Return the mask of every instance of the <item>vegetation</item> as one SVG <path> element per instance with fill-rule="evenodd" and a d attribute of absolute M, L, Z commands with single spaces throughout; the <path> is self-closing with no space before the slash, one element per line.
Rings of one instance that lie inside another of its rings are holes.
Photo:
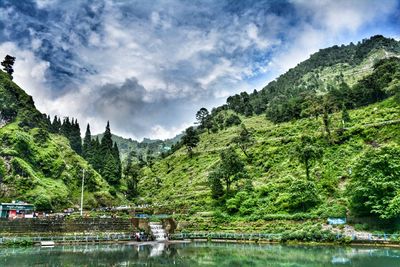
<path fill-rule="evenodd" d="M 12 56 L 8 55 L 7 54 L 3 62 L 1 62 L 2 67 L 3 65 L 3 69 L 10 77 L 10 79 L 13 79 L 12 75 L 14 71 L 13 68 L 14 63 L 16 58 Z"/>
<path fill-rule="evenodd" d="M 214 109 L 209 113 L 197 113 L 200 127 L 191 129 L 193 136 L 196 131 L 200 138 L 196 146 L 196 153 L 188 156 L 182 147 L 152 165 L 143 167 L 137 189 L 141 203 L 156 204 L 161 210 L 178 212 L 192 217 L 198 227 L 211 227 L 211 222 L 218 223 L 284 219 L 291 220 L 295 218 L 308 219 L 351 216 L 371 216 L 382 222 L 399 216 L 397 174 L 398 157 L 400 108 L 397 99 L 399 84 L 399 45 L 397 41 L 379 36 L 375 36 L 356 45 L 328 48 L 317 53 L 267 86 L 261 91 L 250 94 L 244 93 L 228 98 L 227 104 Z M 200 121 L 205 118 L 211 122 L 211 132 L 206 132 Z M 213 214 L 205 218 L 199 214 Z M 385 168 L 386 172 L 377 167 Z"/>
<path fill-rule="evenodd" d="M 113 136 L 108 123 L 104 135 L 92 137 L 88 125 L 82 146 L 78 140 L 79 123 L 75 120 L 53 118 L 53 122 L 35 109 L 32 99 L 11 81 L 6 73 L 0 73 L 0 137 L 1 141 L 0 156 L 1 199 L 6 200 L 17 197 L 36 202 L 37 206 L 47 210 L 76 204 L 79 192 L 81 169 L 87 170 L 88 178 L 85 196 L 87 206 L 108 205 L 124 199 L 124 195 L 135 204 L 149 204 L 156 212 L 173 213 L 176 218 L 186 223 L 186 229 L 218 230 L 227 225 L 238 227 L 227 230 L 254 228 L 275 231 L 293 230 L 285 236 L 285 240 L 309 238 L 308 229 L 320 234 L 318 241 L 332 238 L 323 230 L 310 227 L 328 217 L 369 217 L 378 222 L 391 223 L 400 217 L 400 184 L 398 180 L 400 173 L 400 104 L 400 47 L 399 42 L 379 36 L 375 36 L 356 45 L 338 46 L 321 50 L 262 89 L 251 94 L 243 93 L 227 98 L 227 104 L 209 111 L 203 107 L 197 113 L 198 127 L 189 127 L 179 141 L 160 157 L 156 157 L 166 142 L 145 140 L 140 143 Z M 121 163 L 119 147 L 124 149 L 126 161 Z M 271 219 L 283 223 L 266 224 Z M 307 220 L 310 225 L 304 226 L 302 220 Z"/>
<path fill-rule="evenodd" d="M 73 207 L 79 203 L 79 199 L 82 175 L 82 170 L 86 169 L 84 203 L 86 207 L 106 206 L 123 200 L 122 196 L 113 197 L 110 193 L 111 187 L 88 163 L 71 148 L 72 141 L 62 136 L 72 133 L 77 124 L 76 120 L 72 123 L 66 118 L 60 127 L 63 131 L 63 135 L 49 131 L 50 126 L 49 119 L 46 115 L 42 114 L 35 108 L 33 100 L 24 91 L 11 81 L 8 73 L 0 72 L 0 142 L 0 174 L 1 190 L 0 197 L 2 202 L 9 202 L 16 199 L 30 202 L 36 205 L 38 209 L 46 211 L 62 209 L 66 207 Z"/>

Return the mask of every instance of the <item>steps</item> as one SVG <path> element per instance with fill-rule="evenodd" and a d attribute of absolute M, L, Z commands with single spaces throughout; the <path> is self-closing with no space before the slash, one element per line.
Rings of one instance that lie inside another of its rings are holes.
<path fill-rule="evenodd" d="M 167 240 L 166 235 L 167 237 L 166 232 L 163 228 L 162 224 L 159 222 L 150 222 L 149 224 L 151 232 L 154 237 L 156 241 L 163 241 Z"/>

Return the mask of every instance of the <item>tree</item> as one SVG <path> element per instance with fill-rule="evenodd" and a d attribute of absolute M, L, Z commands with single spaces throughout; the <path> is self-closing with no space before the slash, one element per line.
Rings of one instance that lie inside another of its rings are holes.
<path fill-rule="evenodd" d="M 110 153 L 105 154 L 104 161 L 101 172 L 102 177 L 111 185 L 117 185 L 119 181 L 120 177 L 118 175 L 118 164 L 112 153 L 108 152 Z"/>
<path fill-rule="evenodd" d="M 210 115 L 208 110 L 206 108 L 202 107 L 196 114 L 196 119 L 200 125 L 200 126 L 204 128 L 204 126 L 205 122 L 209 115 Z"/>
<path fill-rule="evenodd" d="M 3 62 L 1 62 L 2 67 L 3 65 L 3 70 L 8 73 L 12 81 L 13 77 L 12 75 L 14 71 L 13 69 L 13 67 L 16 58 L 12 56 L 8 55 L 7 54 Z"/>
<path fill-rule="evenodd" d="M 113 156 L 115 159 L 117 165 L 116 170 L 117 175 L 120 179 L 121 178 L 122 172 L 122 164 L 120 159 L 120 155 L 118 146 L 116 142 L 114 142 L 113 151 Z"/>
<path fill-rule="evenodd" d="M 108 120 L 105 131 L 101 140 L 100 147 L 97 153 L 97 160 L 99 160 L 100 166 L 100 172 L 104 179 L 105 179 L 112 185 L 117 185 L 121 177 L 122 169 L 121 162 L 119 154 L 119 150 L 117 144 L 113 142 L 112 137 L 109 121 Z"/>
<path fill-rule="evenodd" d="M 302 164 L 303 164 L 306 171 L 306 176 L 308 180 L 310 177 L 310 170 L 311 166 L 315 163 L 315 161 L 323 157 L 323 153 L 322 149 L 314 145 L 315 142 L 313 138 L 305 135 L 301 137 L 301 141 L 294 147 L 293 152 L 294 157 Z"/>
<path fill-rule="evenodd" d="M 69 138 L 71 147 L 74 151 L 80 155 L 82 155 L 82 142 L 79 124 L 76 118 L 75 121 L 73 119 L 72 121 Z"/>
<path fill-rule="evenodd" d="M 291 212 L 305 212 L 316 205 L 320 200 L 318 194 L 317 188 L 314 182 L 312 181 L 301 179 L 293 179 L 288 189 L 288 193 L 290 194 L 290 202 L 287 204 Z"/>
<path fill-rule="evenodd" d="M 353 169 L 353 173 L 347 191 L 350 198 L 350 207 L 353 213 L 358 216 L 376 216 L 382 219 L 394 219 L 400 217 L 400 178 L 400 146 L 392 144 L 378 148 L 371 148 L 362 155 L 358 160 Z"/>
<path fill-rule="evenodd" d="M 127 194 L 128 198 L 132 199 L 138 195 L 138 191 L 137 186 L 139 181 L 140 173 L 140 167 L 138 164 L 134 164 L 133 161 L 134 151 L 132 151 L 128 154 L 127 163 L 127 164 L 124 170 L 124 174 L 127 184 Z"/>
<path fill-rule="evenodd" d="M 107 123 L 105 131 L 101 140 L 101 147 L 104 153 L 111 152 L 113 148 L 112 134 L 111 133 L 109 121 L 107 121 Z"/>
<path fill-rule="evenodd" d="M 192 156 L 193 152 L 193 148 L 195 148 L 200 140 L 200 139 L 197 133 L 193 127 L 190 127 L 186 129 L 185 134 L 182 138 L 182 142 L 187 148 L 188 153 L 190 157 Z"/>
<path fill-rule="evenodd" d="M 93 167 L 93 161 L 94 153 L 97 153 L 95 152 L 93 144 L 94 144 L 91 137 L 90 125 L 88 123 L 87 126 L 84 139 L 83 141 L 83 145 L 82 150 L 83 156 Z"/>
<path fill-rule="evenodd" d="M 236 143 L 246 156 L 247 157 L 249 157 L 247 150 L 250 146 L 254 144 L 254 139 L 251 131 L 246 128 L 244 124 L 241 125 L 241 130 L 238 136 L 235 137 L 231 140 L 235 143 Z"/>
<path fill-rule="evenodd" d="M 226 119 L 225 124 L 226 127 L 230 127 L 235 125 L 239 125 L 241 124 L 241 120 L 240 117 L 235 114 L 232 114 Z"/>
<path fill-rule="evenodd" d="M 232 184 L 245 177 L 246 177 L 245 173 L 244 164 L 233 148 L 229 148 L 221 152 L 220 157 L 220 162 L 218 167 L 210 174 L 209 181 L 211 181 L 211 187 L 217 187 L 213 189 L 217 191 L 213 192 L 217 195 L 219 190 L 219 186 L 215 180 L 215 179 L 219 179 L 220 181 L 225 183 L 226 195 L 230 194 Z"/>
<path fill-rule="evenodd" d="M 213 199 L 217 200 L 221 198 L 224 194 L 224 190 L 221 181 L 222 173 L 221 175 L 220 170 L 218 167 L 217 169 L 211 172 L 208 176 L 208 182 L 211 189 L 211 195 Z"/>

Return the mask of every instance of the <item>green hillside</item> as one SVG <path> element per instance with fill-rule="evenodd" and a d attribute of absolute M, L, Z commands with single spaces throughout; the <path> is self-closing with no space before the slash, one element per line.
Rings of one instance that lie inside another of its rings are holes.
<path fill-rule="evenodd" d="M 110 194 L 110 187 L 107 183 L 84 159 L 71 149 L 69 141 L 61 135 L 49 133 L 46 117 L 35 108 L 32 98 L 14 83 L 10 79 L 6 73 L 0 72 L 0 166 L 0 202 L 8 202 L 14 200 L 28 201 L 35 204 L 38 210 L 59 210 L 66 207 L 76 207 L 80 201 L 80 193 L 82 170 L 86 169 L 84 206 L 93 207 L 101 205 L 111 205 L 118 198 Z"/>
<path fill-rule="evenodd" d="M 221 223 L 240 221 L 255 222 L 259 220 L 302 218 L 353 217 L 370 217 L 376 220 L 391 220 L 399 217 L 400 213 L 400 77 L 399 42 L 377 36 L 356 45 L 335 47 L 322 50 L 277 79 L 262 90 L 251 95 L 242 94 L 228 98 L 226 105 L 213 109 L 210 115 L 196 131 L 200 136 L 200 141 L 190 154 L 184 146 L 167 157 L 158 161 L 152 167 L 143 167 L 139 183 L 139 203 L 151 204 L 157 209 L 182 215 L 183 220 L 206 221 L 209 227 L 219 227 Z M 246 150 L 240 148 L 240 137 L 244 127 L 251 137 Z M 265 108 L 256 113 L 257 101 L 264 101 Z M 226 178 L 232 180 L 232 184 L 225 183 Z"/>
<path fill-rule="evenodd" d="M 389 146 L 397 148 L 400 144 L 400 105 L 391 97 L 390 99 L 349 112 L 351 120 L 343 131 L 340 112 L 333 114 L 331 119 L 334 130 L 333 144 L 326 140 L 321 120 L 312 118 L 277 124 L 267 121 L 264 116 L 241 117 L 243 124 L 254 132 L 255 142 L 248 152 L 253 156 L 250 163 L 246 157 L 232 142 L 233 138 L 239 134 L 241 126 L 233 126 L 214 134 L 202 133 L 199 144 L 195 149 L 194 156 L 190 159 L 184 147 L 168 157 L 157 162 L 153 167 L 144 169 L 144 175 L 140 181 L 140 188 L 146 202 L 162 204 L 172 210 L 180 210 L 185 212 L 210 211 L 214 209 L 207 177 L 211 170 L 220 160 L 219 153 L 230 146 L 235 147 L 242 160 L 246 162 L 246 168 L 251 177 L 251 181 L 254 187 L 254 192 L 243 194 L 244 200 L 237 202 L 254 208 L 251 213 L 238 206 L 239 214 L 243 215 L 260 214 L 269 214 L 279 212 L 290 213 L 289 203 L 292 199 L 288 194 L 291 186 L 297 179 L 303 181 L 305 177 L 305 172 L 301 164 L 291 154 L 293 145 L 299 142 L 301 137 L 305 134 L 313 136 L 317 139 L 317 145 L 324 150 L 324 157 L 311 168 L 311 176 L 320 197 L 319 203 L 313 210 L 318 213 L 324 213 L 336 205 L 347 207 L 347 201 L 345 195 L 345 189 L 351 175 L 350 170 L 365 153 Z M 255 203 L 247 203 L 245 199 L 254 200 Z M 396 122 L 386 124 L 382 122 L 392 121 Z M 237 184 L 238 188 L 245 185 Z"/>

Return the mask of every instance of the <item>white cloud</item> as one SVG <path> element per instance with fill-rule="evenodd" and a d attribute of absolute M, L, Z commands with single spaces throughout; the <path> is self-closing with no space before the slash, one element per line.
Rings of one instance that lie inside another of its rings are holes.
<path fill-rule="evenodd" d="M 194 120 L 194 113 L 202 106 L 211 107 L 224 101 L 224 97 L 265 84 L 271 72 L 281 73 L 308 58 L 310 54 L 324 47 L 345 42 L 358 36 L 360 29 L 386 17 L 394 7 L 394 1 L 388 0 L 383 4 L 377 1 L 333 1 L 301 0 L 291 1 L 292 13 L 272 12 L 273 6 L 268 1 L 253 3 L 241 1 L 238 10 L 231 10 L 231 4 L 217 1 L 185 3 L 177 1 L 158 2 L 150 1 L 86 1 L 72 2 L 64 1 L 57 4 L 57 0 L 36 0 L 37 6 L 48 11 L 48 18 L 34 18 L 16 12 L 15 8 L 0 9 L 1 16 L 15 22 L 15 26 L 7 26 L 3 34 L 10 37 L 17 30 L 25 37 L 25 29 L 29 31 L 29 39 L 18 46 L 8 44 L 17 55 L 15 80 L 32 95 L 43 112 L 60 115 L 77 117 L 82 126 L 89 121 L 94 133 L 103 131 L 106 120 L 110 119 L 113 131 L 131 137 L 171 137 Z M 130 83 L 131 88 L 126 88 L 128 80 L 136 80 L 138 84 Z M 106 94 L 110 85 L 114 91 L 114 95 Z M 86 107 L 97 107 L 96 113 Z M 42 54 L 46 60 L 40 60 Z M 7 43 L 0 46 L 6 48 Z"/>
<path fill-rule="evenodd" d="M 34 55 L 31 51 L 27 50 L 22 50 L 15 45 L 15 44 L 11 42 L 8 42 L 0 44 L 0 55 L 6 55 L 8 54 L 16 57 L 14 68 L 13 80 L 20 86 L 29 94 L 33 96 L 36 103 L 41 107 L 46 107 L 47 101 L 48 96 L 51 94 L 46 85 L 46 80 L 45 75 L 50 63 L 37 58 Z"/>

